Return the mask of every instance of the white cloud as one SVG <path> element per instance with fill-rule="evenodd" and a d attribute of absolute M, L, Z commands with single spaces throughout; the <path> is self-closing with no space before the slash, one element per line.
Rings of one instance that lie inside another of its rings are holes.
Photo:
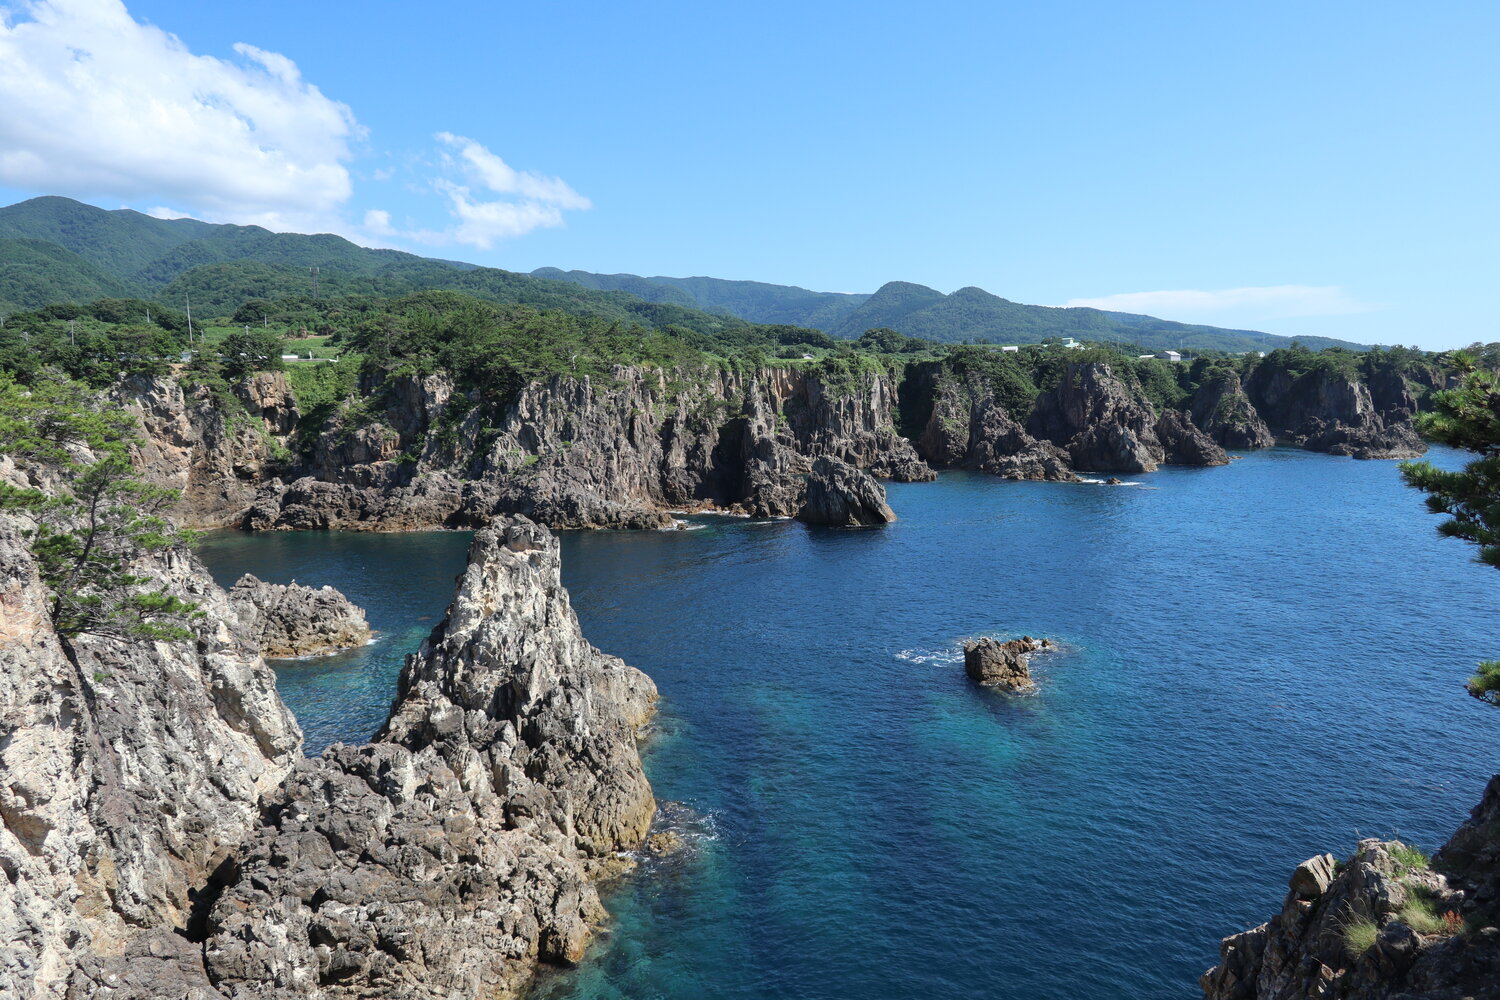
<path fill-rule="evenodd" d="M 351 193 L 349 145 L 363 134 L 350 109 L 303 80 L 296 65 L 287 57 L 244 44 L 234 46 L 239 62 L 192 54 L 177 37 L 134 20 L 120 0 L 39 0 L 17 4 L 0 2 L 0 183 L 49 193 L 126 198 L 169 198 L 199 217 L 286 229 L 326 227 Z"/>
<path fill-rule="evenodd" d="M 443 131 L 434 137 L 457 153 L 442 152 L 442 164 L 463 178 L 464 184 L 445 176 L 433 179 L 433 187 L 447 198 L 455 224 L 440 232 L 424 231 L 404 234 L 409 238 L 428 244 L 462 244 L 489 250 L 497 240 L 519 236 L 539 228 L 554 228 L 564 225 L 563 211 L 591 209 L 593 203 L 560 179 L 516 170 L 484 146 L 471 139 Z M 512 196 L 488 200 L 473 193 L 476 187 L 497 195 Z"/>
<path fill-rule="evenodd" d="M 1347 315 L 1372 311 L 1375 307 L 1356 301 L 1339 286 L 1282 285 L 1214 290 L 1178 290 L 1124 293 L 1092 298 L 1071 299 L 1064 305 L 1068 307 L 1089 307 L 1112 311 L 1147 314 L 1173 320 L 1243 324 L 1301 317 Z"/>

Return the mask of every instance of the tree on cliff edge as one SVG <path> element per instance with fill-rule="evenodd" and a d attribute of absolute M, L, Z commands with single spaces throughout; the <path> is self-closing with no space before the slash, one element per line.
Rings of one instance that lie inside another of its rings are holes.
<path fill-rule="evenodd" d="M 133 416 L 101 401 L 84 387 L 58 376 L 25 387 L 0 373 L 0 456 L 11 458 L 20 474 L 11 478 L 42 483 L 41 489 L 0 478 L 0 511 L 19 514 L 29 526 L 22 528 L 47 593 L 49 614 L 55 631 L 64 641 L 85 634 L 135 641 L 174 641 L 191 637 L 186 625 L 197 606 L 152 586 L 154 580 L 133 568 L 142 556 L 174 547 L 184 540 L 166 518 L 178 494 L 138 480 L 129 454 L 137 430 Z"/>
<path fill-rule="evenodd" d="M 1449 516 L 1438 528 L 1441 535 L 1467 540 L 1479 546 L 1478 561 L 1500 568 L 1500 388 L 1495 370 L 1477 367 L 1472 357 L 1461 352 L 1451 358 L 1463 377 L 1456 387 L 1433 394 L 1434 411 L 1419 417 L 1419 429 L 1429 438 L 1479 455 L 1457 472 L 1443 471 L 1426 462 L 1403 462 L 1400 472 L 1408 485 L 1426 491 L 1429 510 Z M 1500 661 L 1480 662 L 1478 672 L 1468 681 L 1467 690 L 1473 696 L 1494 705 L 1500 705 Z"/>

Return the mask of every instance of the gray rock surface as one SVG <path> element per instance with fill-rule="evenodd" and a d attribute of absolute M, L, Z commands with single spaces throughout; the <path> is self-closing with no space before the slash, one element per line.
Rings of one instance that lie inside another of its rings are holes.
<path fill-rule="evenodd" d="M 269 657 L 294 657 L 334 651 L 360 646 L 369 641 L 371 634 L 364 612 L 331 585 L 316 589 L 298 584 L 280 585 L 264 582 L 250 574 L 244 574 L 229 591 L 229 598 L 239 616 L 243 633 L 256 643 L 262 655 Z"/>
<path fill-rule="evenodd" d="M 1028 434 L 984 386 L 976 384 L 961 385 L 945 381 L 935 388 L 932 409 L 919 441 L 922 453 L 941 466 L 977 469 L 1008 479 L 1076 482 L 1079 478 L 1072 470 L 1066 453 L 1050 441 L 1039 441 Z"/>
<path fill-rule="evenodd" d="M 171 550 L 142 564 L 138 571 L 207 612 L 195 625 L 196 641 L 169 644 L 127 643 L 87 636 L 64 639 L 51 630 L 34 564 L 15 520 L 0 515 L 0 871 L 0 995 L 17 998 L 214 996 L 192 943 L 200 919 L 204 888 L 260 823 L 260 804 L 300 758 L 301 732 L 276 695 L 274 675 L 238 629 L 235 610 L 191 555 Z"/>
<path fill-rule="evenodd" d="M 884 488 L 869 475 L 837 459 L 826 456 L 817 459 L 807 480 L 805 501 L 796 518 L 809 524 L 839 527 L 869 526 L 893 522 L 897 517 L 887 503 Z"/>
<path fill-rule="evenodd" d="M 1328 854 L 1305 861 L 1294 873 L 1281 911 L 1264 925 L 1223 939 L 1219 963 L 1200 980 L 1206 1000 L 1310 1000 L 1336 997 L 1351 1000 L 1494 1000 L 1500 996 L 1500 853 L 1500 776 L 1495 776 L 1472 815 L 1428 866 L 1410 864 L 1411 856 L 1377 840 L 1362 841 L 1352 860 L 1341 866 Z M 1365 937 L 1351 932 L 1363 927 Z"/>
<path fill-rule="evenodd" d="M 1275 438 L 1245 392 L 1239 376 L 1231 372 L 1226 372 L 1207 380 L 1196 390 L 1191 401 L 1191 413 L 1194 423 L 1222 447 L 1240 450 L 1248 450 L 1272 447 L 1275 443 Z"/>
<path fill-rule="evenodd" d="M 1031 654 L 1051 647 L 1051 640 L 1040 640 L 1027 636 L 1003 642 L 989 637 L 965 643 L 965 669 L 968 676 L 977 683 L 1012 691 L 1024 691 L 1035 688 L 1029 670 L 1029 658 Z"/>
<path fill-rule="evenodd" d="M 656 691 L 647 677 L 584 641 L 559 578 L 558 542 L 539 526 L 518 517 L 478 532 L 447 618 L 406 662 L 390 719 L 372 745 L 356 748 L 337 746 L 301 765 L 270 803 L 268 824 L 239 855 L 234 878 L 213 905 L 204 954 L 210 976 L 224 993 L 262 997 L 389 998 L 509 997 L 530 979 L 536 961 L 577 962 L 602 911 L 592 879 L 622 866 L 614 852 L 642 843 L 655 807 L 636 749 L 636 733 L 650 715 Z"/>
<path fill-rule="evenodd" d="M 1319 367 L 1294 378 L 1285 370 L 1262 364 L 1246 380 L 1245 390 L 1277 440 L 1314 450 L 1366 459 L 1416 458 L 1427 448 L 1411 421 L 1416 401 L 1400 375 L 1375 381 L 1388 410 L 1377 409 L 1370 386 L 1350 376 Z"/>
<path fill-rule="evenodd" d="M 1050 440 L 1067 451 L 1074 469 L 1101 472 L 1136 473 L 1154 471 L 1167 457 L 1155 431 L 1157 416 L 1149 401 L 1136 398 L 1106 363 L 1069 364 L 1057 387 L 1039 397 L 1027 428 L 1034 437 Z"/>
<path fill-rule="evenodd" d="M 1226 465 L 1230 461 L 1224 449 L 1207 434 L 1195 426 L 1190 416 L 1178 410 L 1164 410 L 1158 419 L 1154 430 L 1162 446 L 1167 464 L 1203 467 Z"/>

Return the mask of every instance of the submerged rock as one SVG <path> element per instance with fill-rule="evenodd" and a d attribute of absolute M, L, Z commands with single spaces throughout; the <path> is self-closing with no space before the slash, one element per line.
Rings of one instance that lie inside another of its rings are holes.
<path fill-rule="evenodd" d="M 796 518 L 810 524 L 843 527 L 865 526 L 889 523 L 897 517 L 887 504 L 884 488 L 869 475 L 837 459 L 825 456 L 816 460 L 806 486 L 806 500 Z"/>
<path fill-rule="evenodd" d="M 282 585 L 268 583 L 245 573 L 228 594 L 240 617 L 243 633 L 267 657 L 293 657 L 341 650 L 365 644 L 372 636 L 364 612 L 331 585 L 316 589 L 298 584 Z"/>
<path fill-rule="evenodd" d="M 1029 672 L 1029 655 L 1053 645 L 1049 640 L 1024 637 L 1004 642 L 988 637 L 965 643 L 965 671 L 971 679 L 984 686 L 993 686 L 1015 691 L 1027 690 L 1035 686 Z"/>

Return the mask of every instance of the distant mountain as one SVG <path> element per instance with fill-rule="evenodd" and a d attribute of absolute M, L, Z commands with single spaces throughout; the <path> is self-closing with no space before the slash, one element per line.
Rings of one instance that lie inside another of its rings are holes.
<path fill-rule="evenodd" d="M 1138 344 L 1153 349 L 1245 351 L 1287 346 L 1292 338 L 1251 331 L 1182 324 L 1147 316 L 1018 304 L 971 286 L 947 295 L 913 282 L 889 282 L 870 295 L 813 291 L 800 287 L 702 277 L 676 278 L 539 269 L 529 275 L 389 250 L 366 249 L 335 235 L 277 234 L 255 226 L 217 225 L 190 219 L 159 219 L 129 210 L 108 211 L 62 197 L 40 197 L 0 209 L 0 315 L 59 302 L 85 302 L 104 297 L 140 297 L 180 306 L 188 295 L 201 315 L 230 314 L 248 299 L 313 295 L 315 281 L 319 295 L 398 295 L 432 288 L 462 291 L 485 299 L 561 309 L 627 323 L 674 325 L 710 334 L 750 323 L 799 325 L 851 340 L 870 328 L 887 327 L 910 336 L 945 342 L 1033 343 L 1062 337 Z M 1308 347 L 1361 346 L 1326 338 L 1302 337 Z"/>
<path fill-rule="evenodd" d="M 210 224 L 188 219 L 163 220 L 128 210 L 108 211 L 62 197 L 40 197 L 0 209 L 0 315 L 59 302 L 86 302 L 105 297 L 131 296 L 161 301 L 180 308 L 190 296 L 195 313 L 207 316 L 232 313 L 247 299 L 313 295 L 315 280 L 319 295 L 399 295 L 429 289 L 458 290 L 493 301 L 554 308 L 631 324 L 674 325 L 709 334 L 745 324 L 724 312 L 713 314 L 681 304 L 682 296 L 648 300 L 622 292 L 590 290 L 579 285 L 470 264 L 425 258 L 399 251 L 366 249 L 335 235 L 276 234 L 259 227 Z"/>
<path fill-rule="evenodd" d="M 1289 345 L 1294 338 L 1260 332 L 1179 323 L 1147 316 L 1090 309 L 1018 304 L 975 287 L 964 287 L 948 295 L 919 284 L 896 281 L 886 283 L 872 295 L 816 292 L 794 286 L 705 278 L 642 277 L 630 274 L 599 274 L 542 267 L 531 274 L 578 283 L 591 288 L 621 289 L 654 301 L 671 301 L 760 323 L 780 323 L 818 328 L 838 338 L 853 339 L 872 328 L 887 327 L 909 336 L 944 342 L 1034 343 L 1061 338 L 1132 343 L 1155 350 L 1168 349 L 1240 351 L 1267 350 Z M 1365 346 L 1323 337 L 1295 337 L 1313 349 L 1335 345 L 1359 350 Z"/>

